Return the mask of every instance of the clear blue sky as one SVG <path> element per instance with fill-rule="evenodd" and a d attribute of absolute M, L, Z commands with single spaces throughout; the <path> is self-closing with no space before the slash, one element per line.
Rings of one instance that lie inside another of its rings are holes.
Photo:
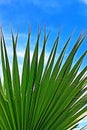
<path fill-rule="evenodd" d="M 17 33 L 17 29 L 20 28 L 19 34 L 20 32 L 20 37 L 19 42 L 21 42 L 23 43 L 18 45 L 20 51 L 22 49 L 23 52 L 24 45 L 25 47 L 24 42 L 25 42 L 27 37 L 26 35 L 28 31 L 28 25 L 30 25 L 32 29 L 33 34 L 32 37 L 32 44 L 31 48 L 33 48 L 36 34 L 39 25 L 42 29 L 45 27 L 46 27 L 49 32 L 50 29 L 51 33 L 47 47 L 48 54 L 53 41 L 56 37 L 57 35 L 58 29 L 61 29 L 61 33 L 60 44 L 59 46 L 61 50 L 61 48 L 67 39 L 70 34 L 71 34 L 73 30 L 75 30 L 75 34 L 72 39 L 71 43 L 67 51 L 67 55 L 73 44 L 75 40 L 80 33 L 81 31 L 85 30 L 86 34 L 87 32 L 87 0 L 0 0 L 0 26 L 2 26 L 8 45 L 9 50 L 10 48 L 10 37 L 9 39 L 10 31 L 10 26 L 12 26 L 15 33 L 16 31 Z M 79 50 L 77 55 L 76 58 L 77 59 L 86 49 L 87 51 L 87 40 L 85 40 L 85 41 Z M 87 56 L 84 60 L 82 67 L 82 68 L 87 65 Z M 20 59 L 21 57 L 22 59 L 22 52 L 19 51 L 18 55 Z M 82 125 L 87 124 L 86 121 Z M 1 74 L 1 70 L 0 72 Z"/>

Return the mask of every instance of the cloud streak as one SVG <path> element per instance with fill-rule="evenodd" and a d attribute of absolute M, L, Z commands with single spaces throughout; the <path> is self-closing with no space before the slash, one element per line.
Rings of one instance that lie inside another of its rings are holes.
<path fill-rule="evenodd" d="M 5 4 L 10 4 L 11 0 L 0 0 L 0 5 Z"/>
<path fill-rule="evenodd" d="M 85 4 L 87 4 L 87 0 L 80 0 Z"/>
<path fill-rule="evenodd" d="M 37 6 L 46 7 L 54 8 L 59 6 L 59 2 L 56 0 L 55 1 L 51 0 L 47 1 L 41 0 L 29 0 L 28 2 L 33 4 Z"/>

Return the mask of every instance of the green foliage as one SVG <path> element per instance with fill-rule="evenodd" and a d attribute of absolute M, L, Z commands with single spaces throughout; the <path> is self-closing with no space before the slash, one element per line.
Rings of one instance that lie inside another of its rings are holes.
<path fill-rule="evenodd" d="M 12 76 L 11 73 L 7 51 L 3 34 L 2 36 L 0 46 L 1 57 L 3 76 L 3 84 L 0 78 L 0 130 L 62 130 L 73 129 L 78 126 L 78 122 L 84 118 L 87 114 L 87 75 L 84 74 L 87 72 L 87 66 L 84 67 L 82 71 L 78 74 L 79 70 L 80 67 L 84 58 L 87 54 L 87 50 L 83 53 L 76 63 L 73 66 L 73 61 L 76 53 L 85 38 L 85 34 L 80 34 L 75 44 L 67 58 L 64 63 L 63 61 L 66 49 L 67 46 L 71 38 L 71 36 L 69 37 L 58 58 L 55 64 L 55 60 L 57 49 L 59 38 L 59 33 L 55 41 L 47 62 L 44 68 L 45 56 L 45 51 L 46 45 L 48 38 L 48 34 L 47 36 L 45 32 L 42 51 L 40 55 L 40 58 L 38 58 L 39 54 L 38 49 L 39 51 L 39 44 L 40 36 L 41 32 L 38 33 L 37 38 L 36 44 L 33 55 L 31 63 L 30 62 L 30 38 L 31 34 L 29 31 L 28 38 L 25 53 L 22 72 L 22 77 L 20 82 L 20 76 L 18 66 L 17 55 L 16 51 L 17 45 L 18 33 L 15 40 L 14 36 L 12 32 L 13 55 Z"/>

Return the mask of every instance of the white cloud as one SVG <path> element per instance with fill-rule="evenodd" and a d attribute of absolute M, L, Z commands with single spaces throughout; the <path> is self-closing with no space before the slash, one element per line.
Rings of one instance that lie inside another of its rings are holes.
<path fill-rule="evenodd" d="M 46 1 L 42 0 L 29 0 L 28 2 L 32 3 L 37 6 L 46 7 L 54 8 L 59 6 L 59 2 L 57 0 L 53 1 L 53 0 Z"/>
<path fill-rule="evenodd" d="M 24 50 L 20 51 L 17 50 L 17 54 L 18 60 L 20 57 L 22 61 L 23 60 L 25 51 Z M 45 62 L 44 60 L 45 64 L 46 65 L 49 55 L 49 52 L 46 52 L 45 57 Z M 9 50 L 11 50 L 10 46 L 8 49 L 8 55 L 12 58 L 13 53 L 11 53 L 13 52 Z M 33 51 L 30 51 L 30 62 L 31 62 L 33 55 Z M 38 57 L 40 58 L 41 51 L 40 50 Z"/>
<path fill-rule="evenodd" d="M 2 72 L 1 65 L 1 61 L 0 64 L 0 78 L 2 78 L 3 77 Z"/>
<path fill-rule="evenodd" d="M 87 4 L 87 0 L 80 0 L 85 4 Z"/>
<path fill-rule="evenodd" d="M 11 0 L 0 0 L 0 4 L 10 4 Z"/>
<path fill-rule="evenodd" d="M 79 122 L 79 126 L 78 127 L 79 129 L 78 130 L 85 126 L 87 126 L 87 116 Z M 86 113 L 86 115 L 87 115 L 87 114 Z M 86 129 L 85 128 L 85 130 L 86 130 Z"/>
<path fill-rule="evenodd" d="M 75 3 L 75 0 L 66 0 L 66 3 L 65 1 L 51 0 L 45 1 L 47 0 L 26 0 L 26 2 L 31 3 L 42 8 L 45 7 L 49 8 L 53 8 L 53 9 L 57 8 L 57 10 L 61 10 L 59 8 L 66 6 L 68 6 L 72 4 L 73 3 Z M 20 1 L 21 1 L 22 0 L 20 0 Z"/>
<path fill-rule="evenodd" d="M 59 2 L 56 0 L 55 1 L 51 0 L 47 1 L 43 0 L 24 0 L 26 1 L 22 0 L 0 0 L 0 4 L 8 4 L 12 3 L 10 4 L 14 3 L 18 3 L 22 5 L 22 4 L 26 3 L 30 3 L 36 6 L 47 7 L 58 7 L 59 6 Z"/>

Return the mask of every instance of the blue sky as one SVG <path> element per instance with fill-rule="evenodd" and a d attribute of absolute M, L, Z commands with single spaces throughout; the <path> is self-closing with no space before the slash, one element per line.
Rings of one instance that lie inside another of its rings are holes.
<path fill-rule="evenodd" d="M 32 42 L 31 47 L 31 57 L 32 55 L 32 51 L 35 44 L 36 34 L 39 26 L 43 29 L 46 27 L 47 31 L 51 31 L 51 32 L 47 46 L 47 49 L 45 61 L 46 61 L 49 54 L 49 52 L 53 42 L 57 35 L 58 30 L 61 29 L 61 34 L 59 48 L 60 48 L 59 52 L 60 51 L 68 37 L 72 32 L 74 29 L 75 31 L 75 33 L 67 50 L 66 55 L 66 57 L 73 45 L 75 40 L 81 32 L 81 31 L 85 31 L 87 34 L 87 0 L 42 0 L 0 0 L 0 26 L 2 26 L 5 36 L 7 44 L 8 52 L 10 57 L 12 56 L 11 49 L 11 38 L 10 31 L 11 25 L 15 33 L 16 33 L 19 27 L 19 39 L 18 50 L 19 64 L 19 68 L 21 68 L 21 62 L 23 57 L 26 40 L 27 39 L 28 25 L 30 25 L 32 29 L 32 33 L 31 42 Z M 80 48 L 76 56 L 75 60 L 77 60 L 80 55 L 86 50 L 87 50 L 87 41 L 86 39 Z M 83 62 L 82 68 L 87 65 L 87 57 L 86 57 Z M 85 119 L 84 123 L 81 123 L 81 125 L 87 124 Z M 0 76 L 1 74 L 2 73 L 0 69 Z M 43 31 L 42 31 L 42 35 L 43 33 Z"/>
<path fill-rule="evenodd" d="M 35 30 L 34 26 L 35 27 L 39 25 L 44 26 L 45 26 L 55 31 L 57 29 L 60 27 L 62 27 L 66 32 L 66 30 L 71 32 L 72 30 L 72 29 L 76 28 L 79 32 L 80 31 L 87 28 L 87 1 L 85 0 L 65 0 L 67 1 L 59 0 L 48 0 L 50 1 L 42 0 L 0 0 L 0 24 L 7 29 L 8 27 L 8 30 L 11 23 L 14 28 L 15 28 L 16 25 L 16 29 L 20 24 L 21 30 L 25 32 L 25 28 L 27 31 L 27 28 L 28 24 L 32 25 Z"/>
<path fill-rule="evenodd" d="M 69 36 L 72 32 L 74 29 L 75 31 L 75 33 L 73 37 L 69 47 L 73 46 L 75 40 L 81 32 L 81 31 L 85 30 L 87 33 L 87 0 L 65 0 L 67 1 L 61 0 L 48 0 L 50 1 L 44 0 L 0 0 L 0 25 L 2 26 L 5 36 L 6 34 L 6 38 L 8 45 L 10 42 L 10 38 L 9 33 L 10 35 L 10 31 L 11 25 L 15 33 L 16 32 L 17 32 L 19 27 L 19 33 L 21 33 L 19 40 L 21 42 L 22 46 L 19 44 L 19 48 L 22 47 L 24 50 L 25 41 L 27 37 L 28 27 L 28 25 L 30 25 L 32 29 L 32 39 L 33 43 L 31 47 L 33 48 L 34 46 L 37 31 L 39 25 L 42 29 L 43 30 L 45 26 L 49 32 L 50 30 L 51 32 L 49 39 L 49 43 L 47 45 L 47 49 L 49 53 L 50 47 L 57 35 L 58 30 L 62 29 L 61 30 L 61 34 L 59 47 L 61 51 L 61 49 Z M 87 48 L 86 39 L 85 41 L 79 50 L 79 51 L 77 56 L 81 56 L 78 54 L 85 52 L 83 51 Z M 86 65 L 86 64 L 85 60 L 83 66 Z M 70 49 L 71 48 L 68 48 L 68 52 Z"/>

